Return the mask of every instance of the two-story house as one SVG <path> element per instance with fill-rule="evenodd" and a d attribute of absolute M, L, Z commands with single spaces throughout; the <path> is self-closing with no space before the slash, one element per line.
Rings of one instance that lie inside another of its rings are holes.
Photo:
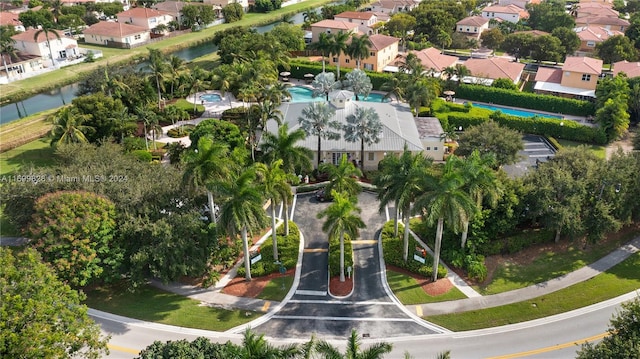
<path fill-rule="evenodd" d="M 34 29 L 30 29 L 26 31 L 12 36 L 15 43 L 14 47 L 19 51 L 26 54 L 41 56 L 45 60 L 44 67 L 58 66 L 60 62 L 73 57 L 77 57 L 81 55 L 76 40 L 63 34 L 61 30 L 50 30 L 46 36 L 45 32 Z"/>
<path fill-rule="evenodd" d="M 456 32 L 461 33 L 468 37 L 475 39 L 479 41 L 481 33 L 489 28 L 489 19 L 479 16 L 470 16 L 463 19 L 456 23 Z"/>
<path fill-rule="evenodd" d="M 321 33 L 333 34 L 341 32 L 353 34 L 357 33 L 359 25 L 356 23 L 326 19 L 310 25 L 312 35 L 311 42 L 317 42 Z"/>
<path fill-rule="evenodd" d="M 16 32 L 23 32 L 26 30 L 25 28 L 19 19 L 19 14 L 15 14 L 10 12 L 9 12 L 4 11 L 0 12 L 0 26 L 13 26 Z"/>
<path fill-rule="evenodd" d="M 624 32 L 630 24 L 626 19 L 620 18 L 619 11 L 613 10 L 611 4 L 591 3 L 580 3 L 577 8 L 575 21 L 577 29 L 592 26 L 601 27 L 608 30 L 612 30 Z"/>
<path fill-rule="evenodd" d="M 412 0 L 378 0 L 368 5 L 367 7 L 370 11 L 383 13 L 392 15 L 396 13 L 403 12 L 407 12 L 412 10 L 419 5 L 420 1 Z"/>
<path fill-rule="evenodd" d="M 357 24 L 358 26 L 358 31 L 363 34 L 372 35 L 378 31 L 374 30 L 374 25 L 378 23 L 378 17 L 372 12 L 366 12 L 346 11 L 348 12 L 343 12 L 334 16 L 334 20 L 347 22 Z"/>
<path fill-rule="evenodd" d="M 393 62 L 399 54 L 399 43 L 400 39 L 395 37 L 379 34 L 373 34 L 369 38 L 372 45 L 369 49 L 369 57 L 361 60 L 361 68 L 366 70 L 380 72 L 384 71 L 385 67 Z M 356 66 L 356 60 L 348 57 L 343 54 L 340 58 L 340 67 L 355 68 Z M 337 58 L 332 58 L 332 64 L 336 64 L 338 60 Z"/>
<path fill-rule="evenodd" d="M 443 72 L 446 68 L 455 66 L 459 59 L 458 57 L 447 55 L 442 54 L 437 48 L 431 47 L 418 51 L 410 51 L 410 53 L 414 54 L 421 62 L 427 73 L 429 73 L 434 77 L 442 77 Z"/>
<path fill-rule="evenodd" d="M 514 62 L 504 58 L 496 57 L 490 58 L 472 58 L 464 62 L 463 64 L 470 72 L 472 74 L 461 79 L 463 83 L 480 84 L 490 86 L 495 79 L 504 78 L 511 80 L 514 84 L 518 84 L 521 78 L 525 65 L 518 62 Z"/>
<path fill-rule="evenodd" d="M 624 33 L 619 31 L 614 30 L 610 30 L 599 26 L 591 25 L 589 26 L 573 28 L 580 40 L 580 46 L 578 51 L 582 53 L 593 53 L 597 45 L 613 36 L 621 35 L 624 36 Z"/>
<path fill-rule="evenodd" d="M 173 16 L 166 12 L 148 8 L 137 7 L 116 14 L 118 22 L 138 26 L 152 31 L 160 25 L 169 26 L 169 23 L 174 20 Z"/>
<path fill-rule="evenodd" d="M 89 27 L 83 31 L 85 40 L 88 43 L 123 48 L 131 48 L 145 43 L 150 40 L 150 30 L 142 27 L 118 22 L 101 21 Z"/>
<path fill-rule="evenodd" d="M 640 62 L 630 62 L 623 60 L 624 61 L 615 62 L 613 65 L 613 73 L 616 77 L 619 73 L 623 73 L 629 78 L 640 77 Z"/>
<path fill-rule="evenodd" d="M 549 94 L 571 98 L 591 100 L 595 98 L 595 91 L 598 80 L 602 72 L 603 60 L 587 57 L 567 57 L 562 68 L 552 68 L 540 67 L 536 73 L 534 89 L 537 93 Z"/>
<path fill-rule="evenodd" d="M 513 23 L 517 23 L 520 19 L 527 18 L 529 15 L 527 11 L 515 5 L 511 4 L 506 6 L 496 5 L 492 5 L 485 7 L 482 11 L 482 17 L 483 17 L 489 20 L 494 19 L 499 19 Z"/>

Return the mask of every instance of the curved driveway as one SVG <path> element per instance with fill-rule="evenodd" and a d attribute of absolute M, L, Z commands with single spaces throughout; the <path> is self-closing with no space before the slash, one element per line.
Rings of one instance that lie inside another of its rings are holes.
<path fill-rule="evenodd" d="M 294 218 L 304 237 L 304 248 L 300 281 L 292 298 L 288 301 L 267 321 L 253 329 L 270 337 L 285 338 L 309 337 L 313 334 L 325 338 L 346 338 L 353 328 L 365 337 L 383 339 L 402 336 L 441 333 L 447 331 L 430 324 L 413 315 L 399 303 L 391 298 L 383 284 L 385 283 L 380 263 L 377 233 L 387 219 L 378 212 L 378 203 L 374 195 L 364 192 L 358 196 L 358 206 L 362 209 L 361 216 L 366 225 L 357 239 L 353 241 L 354 261 L 353 275 L 354 281 L 354 290 L 352 294 L 343 298 L 332 297 L 328 292 L 328 239 L 321 229 L 323 221 L 316 218 L 317 213 L 328 207 L 329 203 L 319 203 L 312 194 L 298 195 L 296 204 Z"/>

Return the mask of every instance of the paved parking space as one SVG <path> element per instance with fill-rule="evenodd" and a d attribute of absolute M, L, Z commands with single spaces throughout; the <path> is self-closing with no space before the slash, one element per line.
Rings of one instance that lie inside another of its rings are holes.
<path fill-rule="evenodd" d="M 521 158 L 520 161 L 512 165 L 508 165 L 503 167 L 506 173 L 512 178 L 524 176 L 529 170 L 534 169 L 538 163 L 547 161 L 551 158 L 555 156 L 555 149 L 541 136 L 525 134 L 523 137 L 524 146 L 524 150 L 520 151 L 519 154 Z"/>

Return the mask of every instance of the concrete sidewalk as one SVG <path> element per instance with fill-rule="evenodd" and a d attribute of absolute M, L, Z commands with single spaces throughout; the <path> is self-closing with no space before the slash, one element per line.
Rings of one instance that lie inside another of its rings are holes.
<path fill-rule="evenodd" d="M 613 267 L 626 259 L 630 256 L 638 251 L 640 247 L 640 236 L 630 242 L 597 261 L 575 271 L 554 279 L 527 287 L 507 292 L 486 296 L 469 298 L 461 300 L 408 306 L 410 310 L 422 316 L 445 314 L 490 308 L 515 303 L 545 295 L 587 280 Z"/>

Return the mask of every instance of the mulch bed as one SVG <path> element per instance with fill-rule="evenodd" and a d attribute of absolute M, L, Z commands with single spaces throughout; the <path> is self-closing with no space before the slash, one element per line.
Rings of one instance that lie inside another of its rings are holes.
<path fill-rule="evenodd" d="M 263 291 L 268 282 L 282 277 L 281 273 L 272 273 L 270 275 L 252 278 L 251 282 L 247 282 L 244 277 L 237 276 L 232 280 L 223 288 L 222 292 L 226 294 L 237 296 L 255 298 Z M 287 270 L 284 276 L 293 276 L 295 272 L 295 268 Z"/>
<path fill-rule="evenodd" d="M 345 282 L 340 282 L 340 276 L 335 276 L 330 279 L 329 288 L 330 293 L 335 296 L 343 297 L 348 295 L 352 292 L 353 286 L 353 278 L 345 278 Z"/>

